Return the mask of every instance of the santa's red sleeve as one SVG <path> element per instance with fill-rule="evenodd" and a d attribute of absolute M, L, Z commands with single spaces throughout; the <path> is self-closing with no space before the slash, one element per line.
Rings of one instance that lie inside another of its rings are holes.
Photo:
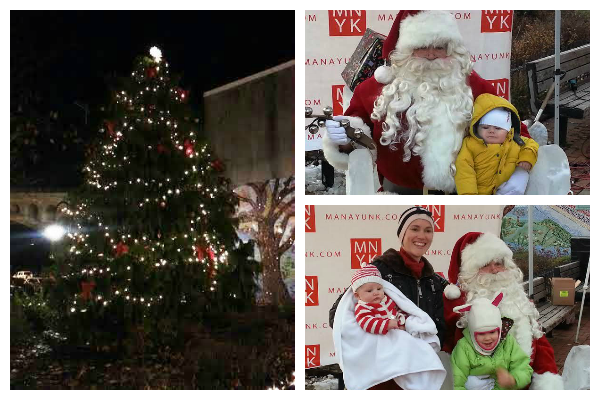
<path fill-rule="evenodd" d="M 473 70 L 469 78 L 469 86 L 471 87 L 473 95 L 473 99 L 476 99 L 480 94 L 487 93 L 492 94 L 498 96 L 497 91 L 495 87 L 488 81 L 480 76 Z M 524 137 L 531 138 L 528 131 L 527 126 L 521 122 L 521 127 L 520 136 Z"/>
<path fill-rule="evenodd" d="M 446 331 L 443 345 L 441 350 L 451 353 L 458 341 L 463 337 L 462 330 L 456 327 L 456 323 L 460 318 L 460 314 L 453 311 L 453 308 L 465 304 L 466 298 L 462 292 L 461 296 L 455 299 L 451 300 L 444 294 L 443 300 L 444 310 L 444 316 L 446 327 Z"/>
<path fill-rule="evenodd" d="M 377 88 L 371 88 L 373 85 L 372 79 L 360 83 L 355 89 L 352 96 L 349 106 L 344 113 L 345 116 L 350 116 L 359 117 L 364 123 L 368 124 L 371 129 L 372 127 L 372 122 L 370 116 L 370 111 L 369 111 L 372 107 L 372 104 L 370 108 L 365 102 L 368 92 Z"/>
<path fill-rule="evenodd" d="M 534 371 L 532 378 L 532 382 L 529 388 L 531 390 L 559 390 L 564 389 L 564 386 L 562 378 L 558 373 L 553 349 L 545 335 L 540 338 L 533 341 L 532 361 L 531 365 Z"/>

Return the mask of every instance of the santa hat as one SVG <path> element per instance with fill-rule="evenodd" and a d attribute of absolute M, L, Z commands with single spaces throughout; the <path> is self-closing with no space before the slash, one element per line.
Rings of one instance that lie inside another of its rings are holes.
<path fill-rule="evenodd" d="M 447 286 L 444 291 L 447 298 L 453 300 L 460 297 L 460 291 L 457 286 L 459 273 L 467 271 L 470 272 L 475 272 L 493 260 L 502 259 L 512 259 L 513 254 L 509 247 L 497 236 L 491 233 L 472 232 L 468 232 L 457 241 L 452 252 L 448 274 L 448 280 L 453 284 Z"/>
<path fill-rule="evenodd" d="M 387 60 L 391 52 L 395 50 L 401 53 L 411 53 L 415 49 L 424 47 L 444 45 L 450 42 L 462 44 L 463 40 L 454 17 L 449 12 L 436 10 L 422 11 L 410 10 L 412 11 L 403 10 L 398 13 L 391 28 L 390 32 L 385 41 L 382 50 L 382 59 Z M 390 67 L 386 65 L 378 67 L 375 73 L 375 78 L 379 83 L 386 84 L 390 83 L 394 78 Z"/>
<path fill-rule="evenodd" d="M 504 295 L 500 292 L 494 296 L 492 301 L 484 297 L 475 299 L 470 304 L 454 307 L 453 311 L 465 313 L 468 312 L 467 317 L 467 322 L 469 331 L 473 345 L 478 353 L 486 356 L 491 355 L 500 342 L 501 335 L 502 321 L 501 314 L 498 306 Z M 490 333 L 493 332 L 498 332 L 497 340 L 488 348 L 483 348 L 481 343 L 477 340 L 478 334 Z"/>
<path fill-rule="evenodd" d="M 361 286 L 367 283 L 374 282 L 383 285 L 383 280 L 381 275 L 377 268 L 373 265 L 368 264 L 364 263 L 361 268 L 353 276 L 351 280 L 351 286 L 354 293 Z"/>

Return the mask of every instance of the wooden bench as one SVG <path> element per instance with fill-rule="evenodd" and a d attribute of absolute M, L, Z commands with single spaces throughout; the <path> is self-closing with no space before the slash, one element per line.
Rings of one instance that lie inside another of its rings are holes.
<path fill-rule="evenodd" d="M 548 300 L 548 292 L 546 282 L 543 277 L 538 277 L 533 279 L 533 297 L 530 296 L 534 302 L 540 314 L 539 322 L 547 337 L 552 337 L 552 330 L 562 322 L 565 322 L 569 324 L 575 322 L 575 306 L 560 306 L 552 305 L 551 301 Z M 529 295 L 529 282 L 525 281 L 523 285 L 525 292 Z"/>
<path fill-rule="evenodd" d="M 556 267 L 555 266 L 554 273 L 554 277 L 569 278 L 573 278 L 576 282 L 578 279 L 582 281 L 576 288 L 576 292 L 583 293 L 584 279 L 586 278 L 581 279 L 580 263 L 579 261 L 575 261 L 568 264 Z M 589 293 L 590 289 L 588 281 L 588 288 L 586 292 Z"/>
<path fill-rule="evenodd" d="M 559 111 L 560 115 L 559 128 L 561 146 L 566 138 L 568 118 L 583 119 L 584 111 L 590 107 L 590 44 L 560 53 L 560 68 L 565 74 L 561 78 Z M 553 55 L 529 62 L 526 66 L 528 77 L 531 110 L 535 116 L 540 108 L 545 92 L 554 85 L 555 61 L 555 56 Z M 554 116 L 554 97 L 552 96 L 543 113 L 547 117 Z"/>

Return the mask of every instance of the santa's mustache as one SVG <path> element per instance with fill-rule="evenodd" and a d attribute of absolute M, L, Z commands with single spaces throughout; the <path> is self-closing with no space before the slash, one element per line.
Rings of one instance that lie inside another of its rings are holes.
<path fill-rule="evenodd" d="M 475 278 L 478 284 L 485 287 L 490 286 L 494 284 L 500 284 L 509 282 L 513 280 L 513 274 L 509 271 L 505 271 L 501 272 L 498 272 L 494 274 L 490 273 L 481 274 L 477 274 Z"/>
<path fill-rule="evenodd" d="M 403 72 L 409 72 L 416 75 L 421 75 L 424 73 L 433 71 L 442 72 L 447 71 L 451 71 L 453 66 L 452 58 L 440 58 L 432 60 L 427 59 L 423 58 L 412 57 L 406 61 L 403 70 L 401 69 L 398 70 L 398 75 L 402 75 Z"/>

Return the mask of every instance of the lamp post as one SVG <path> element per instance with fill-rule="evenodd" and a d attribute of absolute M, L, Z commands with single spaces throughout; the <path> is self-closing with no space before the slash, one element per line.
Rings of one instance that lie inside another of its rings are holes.
<path fill-rule="evenodd" d="M 56 244 L 63 239 L 65 234 L 69 233 L 70 229 L 68 224 L 65 226 L 55 222 L 45 228 L 43 232 L 43 236 L 47 238 L 51 243 L 51 254 L 50 258 L 54 260 L 57 265 L 62 257 L 57 257 Z M 70 205 L 65 201 L 60 201 L 56 206 L 57 211 L 59 210 L 62 203 L 68 207 Z M 57 266 L 57 273 L 62 271 L 58 271 L 59 267 Z"/>

